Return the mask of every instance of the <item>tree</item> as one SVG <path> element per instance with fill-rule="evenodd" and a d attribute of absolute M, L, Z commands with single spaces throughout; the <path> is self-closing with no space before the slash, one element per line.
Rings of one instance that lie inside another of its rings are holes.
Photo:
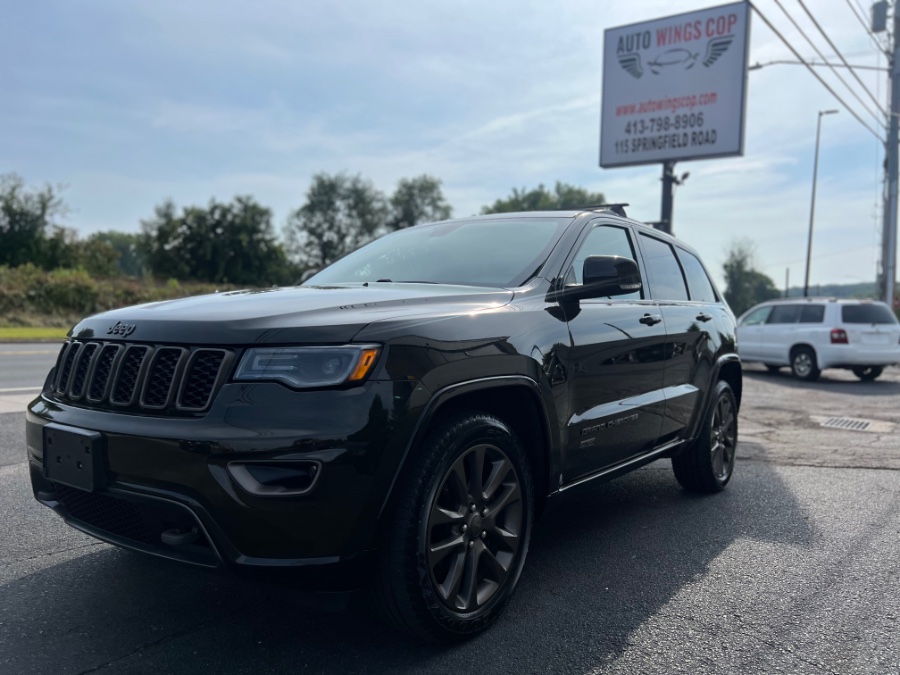
<path fill-rule="evenodd" d="M 320 173 L 314 176 L 306 195 L 306 203 L 289 216 L 286 232 L 289 248 L 301 264 L 314 268 L 324 267 L 369 241 L 386 228 L 389 214 L 389 207 L 383 194 L 369 181 L 358 175 L 352 177 L 342 173 L 332 175 Z"/>
<path fill-rule="evenodd" d="M 28 189 L 21 177 L 14 173 L 0 176 L 0 261 L 0 265 L 18 266 L 29 262 L 45 268 L 57 267 L 62 256 L 62 249 L 68 244 L 67 231 L 56 222 L 56 218 L 65 213 L 65 206 L 59 195 L 59 189 L 48 185 L 40 189 Z"/>
<path fill-rule="evenodd" d="M 754 269 L 754 248 L 752 242 L 744 240 L 734 242 L 728 252 L 726 260 L 723 265 L 726 283 L 725 298 L 736 315 L 740 315 L 751 307 L 761 302 L 779 297 L 780 293 L 770 277 Z"/>
<path fill-rule="evenodd" d="M 452 216 L 452 208 L 446 201 L 442 192 L 440 180 L 424 174 L 411 179 L 400 179 L 396 189 L 390 200 L 391 213 L 387 225 L 390 230 L 396 230 L 416 225 L 421 223 L 445 220 Z"/>
<path fill-rule="evenodd" d="M 107 250 L 112 257 L 116 273 L 126 276 L 141 277 L 146 263 L 140 248 L 141 234 L 112 231 L 106 231 L 96 232 L 88 237 L 87 244 L 92 247 L 90 255 L 101 255 L 99 251 Z M 89 266 L 85 265 L 86 269 L 90 270 Z"/>
<path fill-rule="evenodd" d="M 293 281 L 283 248 L 276 241 L 273 233 L 271 211 L 256 203 L 250 196 L 236 197 L 230 205 L 211 200 L 208 207 L 185 207 L 180 216 L 171 200 L 156 207 L 155 218 L 142 222 L 143 235 L 140 248 L 155 275 L 178 279 L 262 286 Z"/>
<path fill-rule="evenodd" d="M 530 190 L 514 188 L 512 193 L 508 198 L 495 201 L 493 205 L 483 207 L 482 214 L 525 211 L 550 210 L 572 208 L 603 204 L 606 200 L 603 194 L 598 192 L 591 192 L 583 188 L 557 181 L 552 192 L 541 183 L 537 188 Z"/>

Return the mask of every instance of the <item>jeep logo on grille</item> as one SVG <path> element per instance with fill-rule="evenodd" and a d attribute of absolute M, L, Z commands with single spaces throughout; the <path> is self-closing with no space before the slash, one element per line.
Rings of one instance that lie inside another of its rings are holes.
<path fill-rule="evenodd" d="M 119 335 L 126 337 L 135 331 L 137 325 L 118 322 L 114 325 L 109 327 L 106 334 Z"/>

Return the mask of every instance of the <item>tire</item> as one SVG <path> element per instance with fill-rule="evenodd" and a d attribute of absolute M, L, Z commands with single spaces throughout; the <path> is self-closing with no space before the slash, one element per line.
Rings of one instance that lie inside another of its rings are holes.
<path fill-rule="evenodd" d="M 431 642 L 454 642 L 474 636 L 491 626 L 512 596 L 527 554 L 533 522 L 533 490 L 529 464 L 521 443 L 505 423 L 489 414 L 471 412 L 452 416 L 435 428 L 421 445 L 406 476 L 384 532 L 380 548 L 378 577 L 373 590 L 375 605 L 393 628 Z"/>
<path fill-rule="evenodd" d="M 818 379 L 821 372 L 817 365 L 817 358 L 815 352 L 812 348 L 802 346 L 794 349 L 791 353 L 791 369 L 794 376 L 803 381 L 814 381 Z"/>
<path fill-rule="evenodd" d="M 776 373 L 780 371 L 781 366 L 776 365 L 772 364 L 765 364 L 765 366 L 770 373 Z"/>
<path fill-rule="evenodd" d="M 721 491 L 730 480 L 733 474 L 738 430 L 737 413 L 737 404 L 733 391 L 727 382 L 719 381 L 712 392 L 699 434 L 695 441 L 680 454 L 672 458 L 672 465 L 677 480 L 684 489 L 692 492 L 713 493 Z"/>
<path fill-rule="evenodd" d="M 865 366 L 863 367 L 853 367 L 852 372 L 862 381 L 872 381 L 878 378 L 883 373 L 883 367 L 879 366 Z"/>

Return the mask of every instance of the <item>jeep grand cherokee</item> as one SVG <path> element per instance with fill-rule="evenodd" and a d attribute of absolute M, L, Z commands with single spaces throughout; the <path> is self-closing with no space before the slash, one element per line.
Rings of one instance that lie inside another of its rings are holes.
<path fill-rule="evenodd" d="M 694 251 L 672 238 L 626 218 L 620 207 L 484 216 L 417 226 L 380 238 L 321 271 L 300 287 L 231 292 L 124 308 L 87 318 L 73 328 L 41 393 L 27 412 L 27 450 L 34 496 L 75 528 L 113 544 L 200 566 L 291 569 L 314 590 L 369 587 L 388 622 L 400 629 L 432 641 L 464 638 L 490 626 L 510 598 L 523 568 L 534 521 L 549 499 L 587 481 L 611 478 L 661 458 L 671 458 L 676 479 L 687 491 L 721 491 L 733 474 L 742 379 L 733 316 Z"/>

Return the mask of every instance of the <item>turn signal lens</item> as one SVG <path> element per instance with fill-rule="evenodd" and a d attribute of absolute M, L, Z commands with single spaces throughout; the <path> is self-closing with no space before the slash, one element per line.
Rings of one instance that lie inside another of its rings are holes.
<path fill-rule="evenodd" d="M 849 344 L 848 336 L 845 330 L 836 328 L 831 330 L 830 336 L 832 344 Z"/>
<path fill-rule="evenodd" d="M 359 381 L 365 378 L 374 366 L 379 349 L 375 348 L 363 349 L 357 365 L 353 372 L 347 380 L 354 382 Z"/>

